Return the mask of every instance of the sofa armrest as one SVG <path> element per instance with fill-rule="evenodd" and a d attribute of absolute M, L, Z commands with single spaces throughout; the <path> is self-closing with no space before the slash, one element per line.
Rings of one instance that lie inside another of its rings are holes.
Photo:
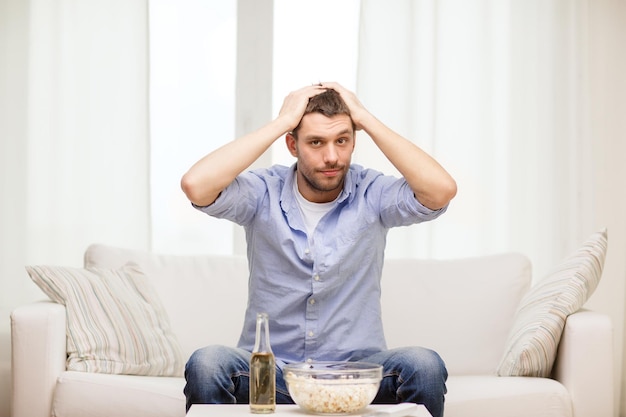
<path fill-rule="evenodd" d="M 12 416 L 50 417 L 52 400 L 57 379 L 66 367 L 66 315 L 64 306 L 50 301 L 45 301 L 28 304 L 17 308 L 11 313 L 12 379 Z"/>
<path fill-rule="evenodd" d="M 560 381 L 568 390 L 571 396 L 575 417 L 614 417 L 613 337 L 613 330 L 610 316 L 601 313 L 583 309 L 569 316 L 566 321 L 552 375 L 554 379 Z"/>

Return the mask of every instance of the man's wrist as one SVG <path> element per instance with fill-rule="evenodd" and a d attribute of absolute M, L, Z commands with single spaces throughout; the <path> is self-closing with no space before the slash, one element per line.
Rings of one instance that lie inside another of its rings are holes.
<path fill-rule="evenodd" d="M 353 122 L 358 130 L 363 130 L 367 131 L 377 120 L 371 113 L 364 109 L 355 114 L 351 113 L 351 117 Z"/>
<path fill-rule="evenodd" d="M 299 119 L 294 125 L 294 121 L 289 119 L 285 116 L 279 115 L 273 122 L 278 130 L 281 132 L 280 135 L 281 136 L 284 134 L 292 132 L 298 125 L 300 121 Z"/>

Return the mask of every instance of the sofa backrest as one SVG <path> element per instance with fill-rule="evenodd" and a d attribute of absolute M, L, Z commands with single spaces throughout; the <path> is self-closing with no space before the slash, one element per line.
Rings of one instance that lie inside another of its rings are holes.
<path fill-rule="evenodd" d="M 441 354 L 451 374 L 493 374 L 500 359 L 517 304 L 530 285 L 531 276 L 528 258 L 518 254 L 502 254 L 492 256 L 445 261 L 408 259 L 387 259 L 383 272 L 383 321 L 389 347 L 417 345 L 432 348 Z M 97 244 L 89 247 L 85 253 L 85 267 L 117 268 L 131 261 L 137 263 L 151 279 L 169 315 L 170 322 L 186 357 L 199 347 L 211 344 L 236 345 L 242 327 L 247 299 L 247 285 L 248 269 L 245 257 L 209 255 L 184 256 L 158 254 Z"/>
<path fill-rule="evenodd" d="M 511 253 L 463 259 L 447 260 L 387 259 L 383 270 L 382 291 L 383 321 L 388 347 L 417 345 L 430 348 L 438 352 L 445 361 L 450 374 L 459 375 L 494 374 L 503 354 L 507 337 L 514 320 L 514 315 L 520 300 L 531 285 L 531 263 L 524 255 Z"/>

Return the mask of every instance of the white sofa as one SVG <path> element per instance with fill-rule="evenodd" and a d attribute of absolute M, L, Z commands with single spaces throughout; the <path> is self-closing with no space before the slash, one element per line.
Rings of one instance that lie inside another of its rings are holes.
<path fill-rule="evenodd" d="M 386 261 L 383 278 L 383 318 L 389 347 L 413 345 L 427 346 L 438 351 L 446 362 L 449 372 L 445 417 L 521 417 L 536 416 L 575 417 L 613 417 L 612 325 L 608 316 L 583 309 L 568 316 L 551 378 L 529 377 L 501 377 L 496 374 L 519 301 L 531 285 L 531 267 L 527 258 L 518 254 L 500 254 L 486 257 L 442 261 L 409 259 Z M 64 306 L 48 301 L 18 307 L 11 315 L 13 365 L 12 417 L 134 417 L 185 416 L 184 378 L 117 375 L 70 371 L 66 370 L 66 314 Z M 238 257 L 161 255 L 94 244 L 85 253 L 85 266 L 118 267 L 129 261 L 138 263 L 154 283 L 186 359 L 196 348 L 210 344 L 236 344 L 242 323 L 247 291 L 247 264 L 245 258 Z"/>

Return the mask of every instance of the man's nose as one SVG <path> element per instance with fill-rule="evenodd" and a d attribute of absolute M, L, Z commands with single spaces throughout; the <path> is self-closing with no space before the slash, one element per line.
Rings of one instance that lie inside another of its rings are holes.
<path fill-rule="evenodd" d="M 325 160 L 324 162 L 328 164 L 333 164 L 337 162 L 338 158 L 338 153 L 336 148 L 334 144 L 330 144 L 326 147 L 325 151 L 325 155 L 324 153 Z"/>

